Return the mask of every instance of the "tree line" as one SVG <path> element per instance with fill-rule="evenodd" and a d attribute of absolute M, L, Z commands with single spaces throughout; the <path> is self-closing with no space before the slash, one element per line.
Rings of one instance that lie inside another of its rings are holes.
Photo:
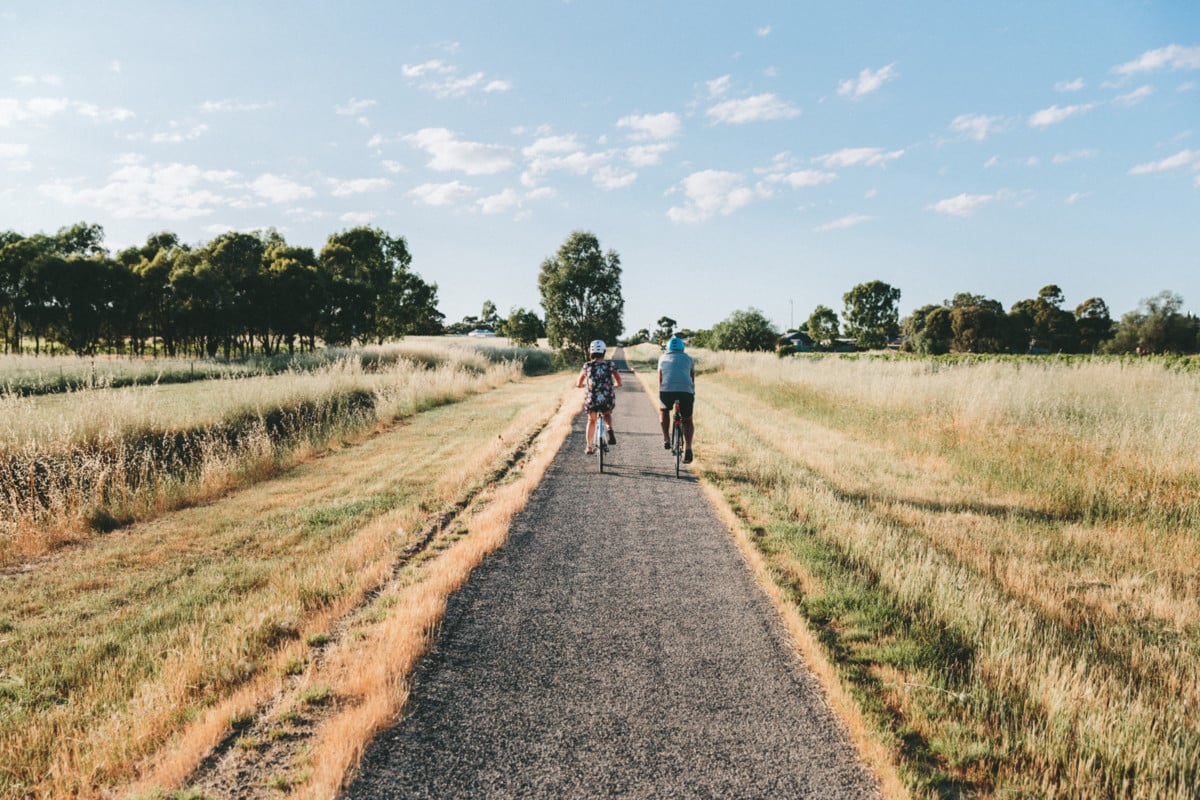
<path fill-rule="evenodd" d="M 170 232 L 153 233 L 144 244 L 111 255 L 103 246 L 104 232 L 100 225 L 79 223 L 49 235 L 0 231 L 0 335 L 5 353 L 22 352 L 31 340 L 34 353 L 57 346 L 84 356 L 103 349 L 120 352 L 229 357 L 315 349 L 318 342 L 336 345 L 371 342 L 408 334 L 441 333 L 443 316 L 437 309 L 437 287 L 410 269 L 412 259 L 405 240 L 373 227 L 357 227 L 330 235 L 320 251 L 290 244 L 276 230 L 222 233 L 204 245 L 190 246 Z"/>

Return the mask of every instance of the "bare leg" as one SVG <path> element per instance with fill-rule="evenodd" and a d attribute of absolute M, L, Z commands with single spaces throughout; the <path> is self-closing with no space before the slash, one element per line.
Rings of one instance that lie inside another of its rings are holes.
<path fill-rule="evenodd" d="M 592 446 L 597 422 L 597 416 L 596 412 L 588 412 L 588 420 L 586 428 L 586 437 L 585 441 L 586 445 L 586 450 L 589 454 L 592 450 Z"/>
<path fill-rule="evenodd" d="M 691 450 L 694 431 L 694 422 L 692 418 L 683 419 L 683 429 L 685 441 L 685 446 L 687 450 Z"/>
<path fill-rule="evenodd" d="M 660 409 L 660 421 L 664 442 L 670 442 L 669 419 L 669 413 L 667 409 Z"/>
<path fill-rule="evenodd" d="M 607 433 L 608 431 L 608 437 L 611 442 L 613 435 L 613 429 L 611 419 L 611 412 L 602 412 L 603 417 Z"/>

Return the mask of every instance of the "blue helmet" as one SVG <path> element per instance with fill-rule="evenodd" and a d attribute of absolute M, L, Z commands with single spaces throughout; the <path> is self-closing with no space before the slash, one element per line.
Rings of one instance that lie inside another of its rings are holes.
<path fill-rule="evenodd" d="M 685 348 L 685 344 L 682 339 L 674 336 L 669 339 L 667 346 L 668 352 L 683 352 Z"/>

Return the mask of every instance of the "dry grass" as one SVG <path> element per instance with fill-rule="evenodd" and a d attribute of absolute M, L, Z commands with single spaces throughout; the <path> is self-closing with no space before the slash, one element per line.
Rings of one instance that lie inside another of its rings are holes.
<path fill-rule="evenodd" d="M 152 518 L 180 506 L 211 499 L 232 488 L 260 480 L 342 438 L 360 435 L 373 427 L 510 381 L 521 375 L 520 353 L 425 342 L 407 343 L 349 356 L 316 370 L 250 378 L 214 380 L 188 384 L 90 390 L 40 397 L 0 396 L 0 535 L 0 565 L 36 555 L 64 542 L 86 539 L 92 532 Z"/>
<path fill-rule="evenodd" d="M 844 681 L 897 752 L 908 783 L 919 796 L 961 791 L 1001 796 L 1190 797 L 1200 777 L 1200 544 L 1195 535 L 1198 470 L 1191 457 L 1200 434 L 1193 423 L 1198 378 L 1149 366 L 1102 363 L 1055 367 L 992 363 L 935 370 L 926 362 L 814 361 L 715 355 L 705 361 L 719 368 L 703 383 L 698 414 L 705 428 L 702 466 L 751 530 L 780 585 L 816 630 Z"/>
<path fill-rule="evenodd" d="M 26 569 L 8 572 L 0 589 L 0 693 L 7 711 L 0 719 L 0 797 L 95 796 L 134 777 L 134 766 L 151 756 L 164 774 L 178 777 L 229 730 L 229 722 L 247 714 L 278 688 L 281 677 L 295 672 L 338 619 L 391 579 L 400 550 L 417 539 L 425 524 L 487 485 L 494 470 L 551 415 L 561 393 L 560 377 L 510 383 L 459 403 L 423 413 L 364 441 L 302 464 L 284 475 L 237 492 L 205 506 L 183 510 L 55 554 Z"/>

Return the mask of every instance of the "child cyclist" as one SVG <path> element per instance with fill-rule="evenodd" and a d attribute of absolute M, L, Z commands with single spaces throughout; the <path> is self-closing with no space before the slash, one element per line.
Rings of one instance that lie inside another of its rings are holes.
<path fill-rule="evenodd" d="M 602 415 L 608 431 L 608 444 L 616 444 L 616 438 L 612 428 L 611 413 L 615 405 L 615 387 L 621 387 L 621 378 L 614 362 L 605 359 L 606 345 L 603 340 L 594 340 L 589 345 L 590 358 L 583 366 L 577 380 L 577 388 L 585 388 L 584 409 L 588 414 L 586 434 L 586 454 L 593 454 L 592 442 L 594 438 L 598 412 Z"/>

